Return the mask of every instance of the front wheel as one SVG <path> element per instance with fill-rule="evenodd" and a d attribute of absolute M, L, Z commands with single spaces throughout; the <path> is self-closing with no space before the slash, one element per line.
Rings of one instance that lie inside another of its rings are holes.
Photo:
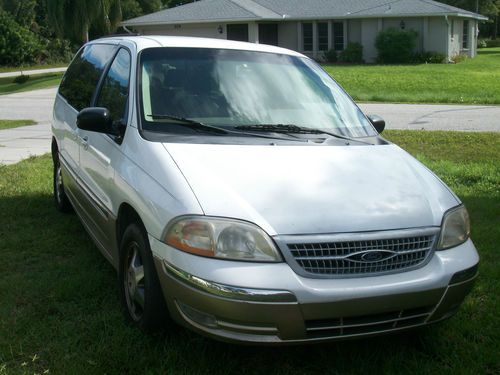
<path fill-rule="evenodd" d="M 58 157 L 54 158 L 53 179 L 53 191 L 54 199 L 57 210 L 64 213 L 68 213 L 73 211 L 72 206 L 65 192 L 61 167 L 60 162 Z"/>
<path fill-rule="evenodd" d="M 120 294 L 122 305 L 126 319 L 144 331 L 149 333 L 154 332 L 159 330 L 169 318 L 158 278 L 154 265 L 148 240 L 144 229 L 135 222 L 127 227 L 122 238 L 120 249 L 120 265 L 119 272 Z"/>

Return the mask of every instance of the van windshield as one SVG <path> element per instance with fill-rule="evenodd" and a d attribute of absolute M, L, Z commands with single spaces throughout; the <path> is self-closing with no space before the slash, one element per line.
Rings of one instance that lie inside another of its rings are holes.
<path fill-rule="evenodd" d="M 294 125 L 307 128 L 323 130 L 352 137 L 365 137 L 377 134 L 367 119 L 337 83 L 314 62 L 307 58 L 263 52 L 221 49 L 197 48 L 149 48 L 141 53 L 140 64 L 139 89 L 141 104 L 142 127 L 146 130 L 168 132 L 174 118 L 193 120 L 208 125 L 231 129 L 244 126 Z"/>

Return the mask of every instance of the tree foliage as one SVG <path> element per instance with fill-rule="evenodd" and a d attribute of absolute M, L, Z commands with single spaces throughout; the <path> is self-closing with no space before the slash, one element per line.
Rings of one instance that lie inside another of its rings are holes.
<path fill-rule="evenodd" d="M 500 0 L 440 0 L 441 2 L 467 10 L 474 12 L 478 12 L 483 15 L 487 16 L 491 19 L 485 23 L 480 23 L 480 29 L 481 35 L 485 36 L 489 36 L 494 39 L 497 37 L 499 30 L 500 6 Z"/>
<path fill-rule="evenodd" d="M 29 29 L 35 21 L 36 16 L 36 12 L 37 0 L 4 0 L 0 1 L 2 9 L 11 15 L 17 23 L 21 26 Z"/>
<path fill-rule="evenodd" d="M 43 48 L 41 43 L 37 36 L 28 29 L 18 24 L 10 14 L 4 11 L 0 10 L 0 65 L 19 65 L 25 63 L 33 63 L 40 54 Z"/>
<path fill-rule="evenodd" d="M 47 0 L 47 4 L 48 16 L 56 32 L 59 36 L 69 38 L 76 41 L 83 42 L 88 41 L 90 32 L 101 35 L 113 31 L 121 20 L 121 9 L 120 0 L 102 0 L 98 1 L 92 0 Z"/>

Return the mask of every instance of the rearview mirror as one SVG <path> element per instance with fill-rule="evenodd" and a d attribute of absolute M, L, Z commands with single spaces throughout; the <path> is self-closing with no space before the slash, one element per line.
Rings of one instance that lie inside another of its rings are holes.
<path fill-rule="evenodd" d="M 375 115 L 369 115 L 368 118 L 379 134 L 383 132 L 386 124 L 384 119 L 379 116 Z"/>
<path fill-rule="evenodd" d="M 117 128 L 113 124 L 113 120 L 110 113 L 108 109 L 100 107 L 90 107 L 84 109 L 80 111 L 77 117 L 77 126 L 79 129 L 101 133 L 109 134 L 118 136 L 119 132 Z"/>

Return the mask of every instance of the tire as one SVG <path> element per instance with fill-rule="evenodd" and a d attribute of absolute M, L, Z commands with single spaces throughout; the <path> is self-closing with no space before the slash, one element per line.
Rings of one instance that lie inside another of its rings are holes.
<path fill-rule="evenodd" d="M 153 333 L 161 330 L 166 324 L 170 320 L 156 271 L 154 265 L 152 255 L 146 233 L 142 226 L 134 222 L 128 226 L 123 235 L 120 247 L 119 278 L 120 298 L 125 317 L 128 321 L 142 330 L 147 333 Z"/>
<path fill-rule="evenodd" d="M 61 167 L 58 156 L 54 157 L 53 180 L 53 193 L 54 197 L 55 205 L 58 211 L 65 213 L 69 213 L 73 212 L 73 208 L 65 192 L 63 180 Z"/>

